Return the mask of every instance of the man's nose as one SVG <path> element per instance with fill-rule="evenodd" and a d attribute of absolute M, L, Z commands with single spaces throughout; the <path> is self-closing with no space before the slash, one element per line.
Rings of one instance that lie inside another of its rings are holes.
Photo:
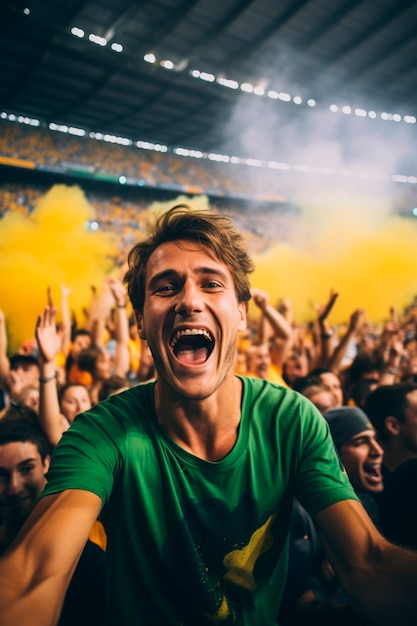
<path fill-rule="evenodd" d="M 10 474 L 9 479 L 7 483 L 6 490 L 7 494 L 11 495 L 15 495 L 17 494 L 22 490 L 23 482 L 20 476 L 17 472 L 14 472 Z"/>
<path fill-rule="evenodd" d="M 195 285 L 193 281 L 190 280 L 185 282 L 181 290 L 179 291 L 178 296 L 177 304 L 175 308 L 176 313 L 189 315 L 195 312 L 201 311 L 203 307 L 202 294 L 197 285 Z"/>
<path fill-rule="evenodd" d="M 383 450 L 379 443 L 375 440 L 370 443 L 370 454 L 373 456 L 382 456 L 383 454 Z"/>

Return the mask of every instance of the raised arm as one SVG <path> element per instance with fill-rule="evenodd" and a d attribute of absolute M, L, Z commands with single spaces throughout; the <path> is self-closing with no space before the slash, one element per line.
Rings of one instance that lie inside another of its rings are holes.
<path fill-rule="evenodd" d="M 266 292 L 256 288 L 252 288 L 251 293 L 254 304 L 257 306 L 261 313 L 260 328 L 260 341 L 265 342 L 272 339 L 271 360 L 275 366 L 281 367 L 288 347 L 291 343 L 293 339 L 293 330 L 291 324 L 269 301 L 269 296 Z M 267 337 L 265 330 L 265 322 L 270 330 Z"/>
<path fill-rule="evenodd" d="M 330 326 L 328 321 L 328 317 L 336 301 L 338 294 L 331 288 L 328 300 L 323 306 L 314 305 L 317 315 L 318 339 L 318 348 L 314 363 L 309 367 L 312 369 L 319 367 L 328 367 L 328 364 L 333 351 L 333 331 Z"/>
<path fill-rule="evenodd" d="M 379 381 L 379 386 L 393 384 L 399 380 L 400 367 L 402 358 L 405 351 L 404 343 L 405 339 L 405 332 L 401 329 L 396 330 L 398 331 L 392 333 L 388 339 L 385 352 L 383 357 L 384 361 L 384 366 Z"/>
<path fill-rule="evenodd" d="M 55 447 L 62 436 L 62 432 L 66 429 L 65 422 L 60 410 L 58 396 L 56 372 L 56 357 L 61 344 L 61 338 L 56 329 L 56 308 L 50 305 L 48 305 L 42 314 L 38 316 L 35 331 L 35 335 L 38 346 L 40 357 L 40 377 L 39 400 L 39 422 L 50 444 Z"/>
<path fill-rule="evenodd" d="M 0 560 L 0 625 L 5 626 L 56 626 L 59 618 L 66 591 L 91 529 L 100 512 L 102 502 L 98 496 L 90 492 L 79 490 L 69 490 L 57 494 L 46 496 L 40 500 L 9 550 Z"/>
<path fill-rule="evenodd" d="M 130 358 L 128 345 L 129 335 L 129 322 L 127 312 L 127 295 L 126 290 L 122 282 L 114 278 L 109 278 L 109 285 L 114 299 L 115 307 L 115 338 L 116 344 L 114 360 L 114 367 L 115 373 L 123 378 L 127 376 L 129 370 Z"/>
<path fill-rule="evenodd" d="M 95 285 L 91 285 L 90 288 L 91 294 L 91 298 L 89 306 L 85 309 L 86 321 L 84 326 L 90 333 L 94 332 L 95 323 L 99 298 L 98 297 L 97 288 Z"/>
<path fill-rule="evenodd" d="M 357 309 L 352 314 L 346 331 L 336 346 L 328 365 L 331 370 L 336 373 L 339 373 L 341 369 L 341 364 L 351 340 L 355 337 L 363 323 L 366 311 L 363 309 Z"/>
<path fill-rule="evenodd" d="M 92 336 L 94 345 L 104 348 L 106 333 L 106 326 L 113 304 L 113 296 L 111 292 L 111 279 L 106 278 L 104 281 L 102 291 L 97 297 L 94 313 L 92 315 L 94 319 L 92 329 Z"/>
<path fill-rule="evenodd" d="M 7 343 L 6 321 L 4 312 L 0 309 L 0 382 L 3 386 L 7 386 L 10 369 L 10 363 L 7 355 L 8 341 Z"/>
<path fill-rule="evenodd" d="M 68 298 L 71 292 L 70 288 L 63 284 L 61 284 L 61 306 L 62 326 L 63 330 L 61 338 L 61 349 L 65 356 L 65 357 L 69 354 L 71 343 L 71 319 L 69 307 L 68 302 Z"/>
<path fill-rule="evenodd" d="M 375 527 L 361 503 L 353 500 L 347 500 L 330 506 L 318 514 L 315 520 L 328 556 L 347 594 L 355 607 L 370 622 L 382 626 L 405 625 L 414 626 L 416 622 L 417 606 L 417 553 L 405 550 L 391 544 L 385 540 Z"/>

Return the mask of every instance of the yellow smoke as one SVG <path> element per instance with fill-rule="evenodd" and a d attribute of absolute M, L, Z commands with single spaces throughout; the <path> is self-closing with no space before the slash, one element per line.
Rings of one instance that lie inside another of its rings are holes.
<path fill-rule="evenodd" d="M 365 308 L 369 320 L 377 323 L 387 318 L 390 306 L 395 306 L 399 309 L 409 303 L 417 293 L 417 256 L 415 252 L 417 237 L 417 226 L 413 221 L 391 216 L 389 206 L 383 197 L 349 194 L 324 194 L 317 191 L 312 195 L 298 198 L 303 213 L 296 219 L 289 243 L 279 243 L 254 256 L 256 267 L 251 283 L 255 286 L 268 291 L 274 304 L 283 296 L 292 300 L 297 322 L 316 318 L 313 303 L 325 304 L 331 288 L 340 294 L 330 318 L 332 323 L 346 322 L 356 308 Z M 84 320 L 83 309 L 89 306 L 92 285 L 100 288 L 106 275 L 120 271 L 111 260 L 117 255 L 117 242 L 112 236 L 101 231 L 92 232 L 86 229 L 86 223 L 94 217 L 94 208 L 89 204 L 80 188 L 76 186 L 55 185 L 40 201 L 29 217 L 8 213 L 0 222 L 0 307 L 5 313 L 10 341 L 10 352 L 14 352 L 22 342 L 32 337 L 36 318 L 45 306 L 47 289 L 50 284 L 55 304 L 60 307 L 60 287 L 62 283 L 71 288 L 69 303 L 82 327 Z M 154 202 L 149 207 L 149 218 L 181 201 L 199 209 L 210 206 L 207 196 L 180 196 L 168 202 Z M 222 206 L 227 209 L 226 200 Z"/>
<path fill-rule="evenodd" d="M 290 236 L 291 243 L 278 243 L 266 249 L 265 253 L 253 255 L 256 268 L 251 280 L 253 285 L 268 292 L 274 305 L 283 297 L 292 300 L 296 321 L 305 322 L 316 318 L 315 305 L 326 304 L 331 288 L 339 294 L 329 319 L 333 323 L 342 324 L 349 321 L 351 315 L 358 307 L 366 310 L 366 319 L 377 325 L 388 318 L 390 306 L 395 306 L 399 311 L 411 302 L 417 293 L 417 256 L 415 252 L 417 237 L 417 225 L 414 221 L 394 216 L 391 211 L 391 202 L 385 189 L 348 188 L 334 185 L 326 190 L 319 186 L 305 185 L 302 191 L 298 193 L 298 202 L 302 211 L 301 216 L 297 218 Z M 202 210 L 210 205 L 207 196 L 190 197 L 180 196 L 174 201 L 153 203 L 150 207 L 150 212 L 160 212 L 182 201 Z M 256 307 L 251 305 L 251 314 L 256 315 Z"/>
<path fill-rule="evenodd" d="M 113 264 L 110 255 L 116 255 L 116 244 L 108 233 L 87 231 L 86 223 L 94 217 L 94 208 L 90 205 L 81 189 L 77 186 L 55 185 L 38 203 L 29 217 L 9 212 L 0 221 L 0 307 L 5 314 L 9 341 L 9 352 L 14 353 L 22 342 L 33 337 L 37 315 L 42 312 L 47 302 L 47 287 L 51 286 L 54 303 L 60 308 L 61 302 L 61 283 L 72 290 L 68 300 L 71 311 L 75 312 L 81 326 L 85 321 L 82 310 L 89 305 L 91 298 L 91 286 L 101 287 L 105 275 L 111 271 Z"/>
<path fill-rule="evenodd" d="M 306 321 L 317 317 L 312 303 L 325 304 L 332 288 L 340 294 L 329 319 L 334 323 L 345 323 L 356 308 L 364 308 L 370 322 L 379 323 L 389 318 L 389 307 L 395 306 L 399 311 L 412 301 L 417 292 L 417 257 L 415 253 L 417 238 L 417 226 L 413 221 L 392 215 L 390 205 L 382 194 L 365 195 L 355 194 L 351 189 L 349 195 L 317 193 L 314 203 L 306 197 L 301 199 L 302 215 L 292 235 L 291 244 L 278 243 L 256 259 L 256 270 L 252 281 L 256 286 L 269 292 L 274 303 L 280 298 L 287 297 L 293 301 L 296 320 Z"/>

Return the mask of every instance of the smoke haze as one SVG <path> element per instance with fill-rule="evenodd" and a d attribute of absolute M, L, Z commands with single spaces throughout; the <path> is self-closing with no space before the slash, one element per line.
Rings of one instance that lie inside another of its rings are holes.
<path fill-rule="evenodd" d="M 94 217 L 94 210 L 78 186 L 55 185 L 38 203 L 29 217 L 9 211 L 0 221 L 0 273 L 1 277 L 0 292 L 0 307 L 5 314 L 9 341 L 9 352 L 14 353 L 22 342 L 33 337 L 37 315 L 41 313 L 47 303 L 47 288 L 51 285 L 54 304 L 60 308 L 61 304 L 60 284 L 65 285 L 72 290 L 68 300 L 71 311 L 75 311 L 82 326 L 84 321 L 82 309 L 90 304 L 91 296 L 90 285 L 101 287 L 104 276 L 113 268 L 110 255 L 115 254 L 116 246 L 111 236 L 102 232 L 93 232 L 86 229 L 86 223 Z"/>
<path fill-rule="evenodd" d="M 415 192 L 412 185 L 394 185 L 392 174 L 414 175 L 416 159 L 414 140 L 415 126 L 312 111 L 291 115 L 277 114 L 271 103 L 264 104 L 255 98 L 241 100 L 226 125 L 234 154 L 293 164 L 289 172 L 277 171 L 275 182 L 277 192 L 300 209 L 299 215 L 288 215 L 284 243 L 278 235 L 277 241 L 255 256 L 256 268 L 252 281 L 254 285 L 269 292 L 273 303 L 284 297 L 293 300 L 296 321 L 306 321 L 315 317 L 313 303 L 325 303 L 331 288 L 340 294 L 330 320 L 335 323 L 347 322 L 354 309 L 365 308 L 369 320 L 377 323 L 387 318 L 390 306 L 404 307 L 417 294 L 417 224 L 412 220 L 394 216 L 406 192 L 410 203 Z M 0 222 L 0 305 L 6 316 L 12 351 L 23 341 L 32 337 L 36 317 L 45 307 L 47 286 L 51 285 L 55 303 L 60 306 L 60 283 L 72 288 L 69 303 L 83 324 L 82 309 L 90 304 L 90 285 L 100 286 L 105 275 L 116 270 L 112 260 L 116 255 L 117 241 L 101 230 L 94 232 L 86 229 L 86 223 L 94 217 L 94 210 L 78 186 L 55 185 L 41 200 L 28 218 L 9 212 Z M 254 196 L 261 196 L 273 191 L 264 180 L 260 168 L 246 168 L 246 175 L 251 184 Z M 201 208 L 209 205 L 209 198 L 181 196 L 172 201 L 153 203 L 149 208 L 150 214 L 182 201 Z M 274 209 L 267 214 L 271 233 L 276 227 Z M 256 224 L 257 214 L 255 205 L 251 222 Z M 277 204 L 276 219 L 284 220 Z M 227 210 L 229 203 L 226 199 L 221 205 Z"/>
<path fill-rule="evenodd" d="M 278 186 L 285 199 L 299 207 L 301 212 L 297 219 L 291 218 L 286 243 L 277 243 L 257 258 L 253 284 L 270 292 L 273 303 L 283 296 L 293 300 L 296 320 L 305 321 L 316 317 L 311 303 L 325 303 L 331 288 L 340 294 L 330 318 L 333 322 L 346 322 L 355 308 L 365 308 L 369 319 L 376 323 L 386 319 L 391 305 L 400 308 L 409 303 L 417 292 L 417 261 L 416 257 L 417 227 L 414 221 L 394 215 L 406 200 L 412 202 L 415 185 L 394 185 L 393 174 L 415 175 L 416 152 L 415 125 L 377 120 L 321 110 L 301 110 L 293 115 L 294 105 L 267 102 L 248 96 L 237 106 L 227 124 L 230 140 L 237 145 L 236 153 L 292 164 L 288 173 L 277 172 Z M 256 168 L 247 168 L 255 194 L 266 192 Z M 409 204 L 410 216 L 413 205 Z"/>

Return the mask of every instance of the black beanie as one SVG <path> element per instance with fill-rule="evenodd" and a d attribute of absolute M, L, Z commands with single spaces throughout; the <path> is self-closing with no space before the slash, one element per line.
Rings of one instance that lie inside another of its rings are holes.
<path fill-rule="evenodd" d="M 324 416 L 328 423 L 335 446 L 338 448 L 354 436 L 366 430 L 375 430 L 367 415 L 359 407 L 345 406 L 330 409 L 325 412 Z"/>

